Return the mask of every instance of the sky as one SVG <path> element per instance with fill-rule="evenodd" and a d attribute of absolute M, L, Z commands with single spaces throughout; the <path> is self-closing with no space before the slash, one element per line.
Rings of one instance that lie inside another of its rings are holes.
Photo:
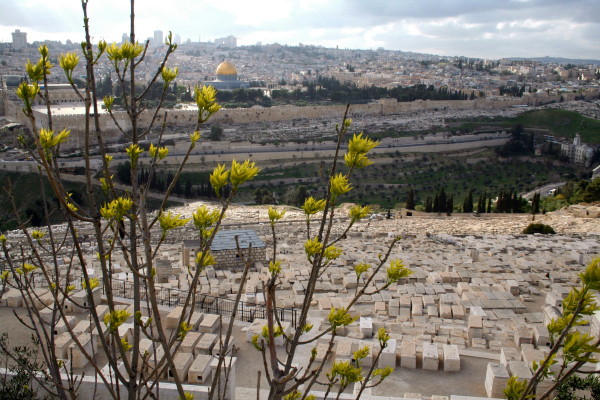
<path fill-rule="evenodd" d="M 278 43 L 292 45 L 302 44 L 355 49 L 389 49 L 449 56 L 461 56 L 494 59 L 506 57 L 540 57 L 545 56 L 600 60 L 600 0 L 255 0 L 136 0 L 136 30 L 139 39 L 147 39 L 156 29 L 180 35 L 182 40 L 207 41 L 230 35 L 237 37 L 239 45 Z M 45 39 L 78 42 L 83 41 L 81 0 L 0 0 L 0 42 L 12 42 L 11 32 L 17 29 L 27 32 L 28 42 Z M 88 0 L 88 11 L 93 40 L 120 41 L 122 34 L 129 31 L 129 2 L 125 0 Z"/>

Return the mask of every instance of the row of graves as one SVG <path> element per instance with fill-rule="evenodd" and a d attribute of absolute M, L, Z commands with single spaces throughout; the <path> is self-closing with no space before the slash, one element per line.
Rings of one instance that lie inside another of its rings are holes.
<path fill-rule="evenodd" d="M 375 332 L 383 326 L 393 337 L 379 359 L 378 367 L 387 366 L 449 372 L 460 371 L 464 357 L 488 358 L 490 362 L 481 382 L 488 396 L 502 398 L 508 377 L 515 375 L 524 380 L 533 377 L 532 362 L 542 360 L 549 352 L 550 338 L 546 327 L 550 320 L 561 315 L 562 301 L 577 283 L 577 276 L 593 258 L 600 254 L 600 242 L 597 237 L 549 236 L 465 236 L 461 237 L 418 235 L 408 238 L 392 256 L 401 257 L 414 273 L 403 282 L 378 293 L 362 297 L 350 311 L 360 319 L 346 329 L 342 329 L 333 349 L 333 359 L 351 359 L 354 351 L 367 345 L 373 350 L 364 362 L 369 366 L 372 355 L 380 349 Z M 341 260 L 326 271 L 317 285 L 311 323 L 326 327 L 329 310 L 346 306 L 360 284 L 352 267 L 361 261 L 375 264 L 385 249 L 381 244 L 391 240 L 386 233 L 363 233 L 349 235 L 350 247 Z M 299 305 L 308 282 L 309 271 L 295 266 L 303 264 L 296 243 L 302 243 L 299 236 L 291 233 L 278 245 L 280 256 L 291 267 L 285 271 L 277 304 Z M 246 291 L 255 292 L 250 298 L 261 300 L 256 277 L 251 277 Z M 321 339 L 317 347 L 318 357 L 322 358 L 327 350 L 327 340 Z M 255 321 L 249 331 L 258 332 L 263 321 Z M 377 285 L 383 285 L 385 278 L 382 272 L 374 279 Z M 580 330 L 589 333 L 593 325 L 589 321 Z M 539 391 L 549 387 L 551 382 L 542 382 Z M 592 328 L 592 334 L 600 337 L 600 330 Z"/>
<path fill-rule="evenodd" d="M 378 367 L 387 366 L 445 372 L 459 372 L 463 362 L 474 356 L 491 359 L 482 382 L 489 397 L 503 397 L 502 390 L 511 374 L 525 380 L 532 375 L 531 362 L 542 359 L 548 351 L 549 335 L 545 327 L 551 319 L 561 315 L 562 301 L 577 282 L 577 275 L 594 256 L 600 253 L 600 242 L 596 236 L 532 235 L 457 236 L 416 234 L 407 236 L 391 254 L 391 258 L 401 258 L 413 272 L 405 281 L 373 294 L 363 296 L 349 311 L 360 318 L 345 329 L 339 330 L 330 360 L 352 360 L 354 350 L 369 346 L 372 353 L 363 361 L 368 365 L 379 348 L 375 332 L 384 326 L 391 336 L 389 345 L 379 358 Z M 314 336 L 327 327 L 327 316 L 332 307 L 345 307 L 359 286 L 353 266 L 362 261 L 375 265 L 392 239 L 387 232 L 350 232 L 343 243 L 344 255 L 325 271 L 318 282 L 310 316 Z M 203 385 L 209 380 L 221 339 L 216 330 L 218 316 L 196 311 L 192 330 L 185 337 L 176 356 L 177 371 L 190 383 Z M 283 261 L 277 302 L 280 308 L 301 306 L 308 281 L 309 271 L 302 245 L 305 239 L 302 232 L 292 230 L 278 233 L 278 258 Z M 67 328 L 67 323 L 79 344 L 94 354 L 97 349 L 97 336 L 107 332 L 93 332 L 88 316 L 66 302 L 67 322 L 60 321 L 55 328 L 57 352 L 75 368 L 85 369 L 89 361 L 79 350 Z M 158 287 L 179 298 L 190 289 L 187 268 L 182 268 L 185 259 L 181 245 L 165 246 L 158 262 L 157 277 Z M 199 292 L 233 300 L 241 283 L 240 267 L 221 268 L 217 265 L 205 269 L 201 275 Z M 243 287 L 245 304 L 260 306 L 265 302 L 261 284 L 269 275 L 264 258 L 271 239 L 266 235 L 262 250 Z M 36 288 L 36 307 L 45 318 L 50 317 L 53 300 L 46 287 Z M 10 288 L 0 299 L 0 306 L 21 307 L 23 299 L 20 292 Z M 175 329 L 181 309 L 175 304 L 164 307 L 167 329 Z M 266 325 L 264 320 L 256 319 L 245 328 L 248 341 Z M 147 338 L 139 344 L 148 349 L 154 362 L 161 358 L 161 349 Z M 97 310 L 101 318 L 107 309 L 99 287 L 94 293 Z M 117 260 L 113 266 L 115 276 L 126 282 L 131 278 Z M 317 357 L 322 360 L 327 354 L 327 335 L 317 342 Z M 600 321 L 579 328 L 600 336 Z M 299 351 L 298 363 L 309 362 L 310 347 Z M 124 338 L 130 333 L 132 320 L 118 328 Z M 373 282 L 381 287 L 385 281 L 385 273 L 379 272 Z M 72 296 L 85 304 L 85 291 L 78 291 Z M 90 274 L 98 273 L 97 265 L 90 257 Z M 283 321 L 283 330 L 290 333 L 294 329 L 289 322 Z M 170 373 L 166 371 L 163 377 L 168 382 Z M 95 254 L 91 245 L 87 252 Z M 235 379 L 229 379 L 233 389 Z M 69 261 L 65 255 L 63 265 Z"/>

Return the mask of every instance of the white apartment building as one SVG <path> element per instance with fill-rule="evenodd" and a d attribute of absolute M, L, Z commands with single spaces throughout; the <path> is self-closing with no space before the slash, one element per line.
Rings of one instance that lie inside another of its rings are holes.
<path fill-rule="evenodd" d="M 594 148 L 591 147 L 581 142 L 581 138 L 579 134 L 576 134 L 572 144 L 561 144 L 561 153 L 567 156 L 570 162 L 586 167 L 589 167 L 594 153 Z"/>

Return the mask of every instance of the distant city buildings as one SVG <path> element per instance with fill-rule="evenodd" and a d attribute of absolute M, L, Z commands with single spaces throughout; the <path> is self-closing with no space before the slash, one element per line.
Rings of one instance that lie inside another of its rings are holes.
<path fill-rule="evenodd" d="M 581 142 L 581 138 L 579 134 L 576 134 L 572 144 L 566 143 L 561 144 L 561 154 L 568 157 L 569 161 L 578 165 L 589 167 L 594 154 L 594 148 L 591 147 Z"/>
<path fill-rule="evenodd" d="M 21 50 L 27 47 L 28 43 L 27 42 L 27 34 L 26 32 L 22 32 L 18 29 L 16 29 L 12 34 L 12 48 L 15 50 Z"/>
<path fill-rule="evenodd" d="M 236 48 L 237 46 L 237 38 L 231 35 L 228 36 L 223 38 L 216 38 L 214 41 L 215 45 L 218 47 L 232 48 Z"/>

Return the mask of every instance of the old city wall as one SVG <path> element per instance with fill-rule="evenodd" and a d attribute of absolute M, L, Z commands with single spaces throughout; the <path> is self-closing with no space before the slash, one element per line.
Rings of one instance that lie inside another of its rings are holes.
<path fill-rule="evenodd" d="M 389 115 L 431 110 L 501 109 L 515 105 L 527 104 L 525 98 L 502 98 L 456 101 L 427 101 L 399 102 L 394 99 L 383 99 L 376 103 L 352 105 L 350 109 L 350 117 L 359 117 L 365 115 Z M 223 109 L 210 120 L 221 125 L 282 121 L 300 119 L 322 119 L 342 116 L 345 109 L 345 105 L 333 105 L 329 106 L 278 106 L 266 108 L 257 107 L 244 109 Z M 81 148 L 83 141 L 82 137 L 85 130 L 85 119 L 76 114 L 60 115 L 54 114 L 53 121 L 55 129 L 61 129 L 66 128 L 71 130 L 73 139 L 69 141 L 73 148 Z M 194 126 L 197 118 L 196 110 L 168 110 L 168 123 L 178 126 Z M 100 128 L 107 142 L 116 142 L 123 137 L 113 120 L 108 114 L 102 113 L 99 117 Z M 8 101 L 7 114 L 28 127 L 29 123 L 22 112 L 20 104 L 16 101 Z M 125 131 L 130 130 L 130 125 L 125 112 L 114 112 L 118 125 Z M 153 113 L 147 112 L 140 116 L 139 127 L 144 128 L 150 125 Z M 46 115 L 41 112 L 35 112 L 36 116 L 41 126 L 45 125 Z M 157 125 L 161 123 L 163 116 L 159 115 L 156 121 Z"/>
<path fill-rule="evenodd" d="M 345 105 L 332 105 L 330 106 L 305 106 L 301 107 L 289 106 L 278 106 L 266 108 L 222 109 L 211 121 L 223 124 L 237 124 L 263 122 L 282 121 L 298 119 L 320 119 L 344 115 Z M 380 115 L 397 114 L 427 110 L 453 110 L 476 109 L 500 109 L 519 104 L 525 104 L 522 99 L 501 100 L 429 101 L 398 102 L 394 99 L 384 99 L 378 103 L 362 104 L 355 104 L 350 107 L 350 116 L 371 115 Z M 197 118 L 195 110 L 175 110 L 169 112 L 169 121 L 177 125 L 191 125 L 195 123 Z M 147 113 L 142 116 L 140 124 L 145 127 L 150 123 L 152 115 Z M 162 118 L 158 116 L 159 123 Z"/>
<path fill-rule="evenodd" d="M 266 108 L 224 109 L 214 116 L 211 121 L 223 124 L 235 124 L 282 121 L 298 119 L 320 119 L 344 115 L 345 105 L 332 105 L 330 106 L 305 106 L 301 107 L 289 106 L 278 106 Z M 445 101 L 430 101 L 398 102 L 394 99 L 383 99 L 377 103 L 361 104 L 355 104 L 350 107 L 350 116 L 399 114 L 409 112 L 415 112 L 427 110 L 454 110 L 477 109 L 502 109 L 512 105 L 527 104 L 521 99 L 516 98 L 505 100 L 485 100 Z M 196 112 L 192 110 L 175 110 L 169 112 L 169 121 L 177 125 L 193 125 L 196 120 Z M 145 114 L 140 122 L 142 126 L 147 126 L 152 118 L 151 114 Z"/>

